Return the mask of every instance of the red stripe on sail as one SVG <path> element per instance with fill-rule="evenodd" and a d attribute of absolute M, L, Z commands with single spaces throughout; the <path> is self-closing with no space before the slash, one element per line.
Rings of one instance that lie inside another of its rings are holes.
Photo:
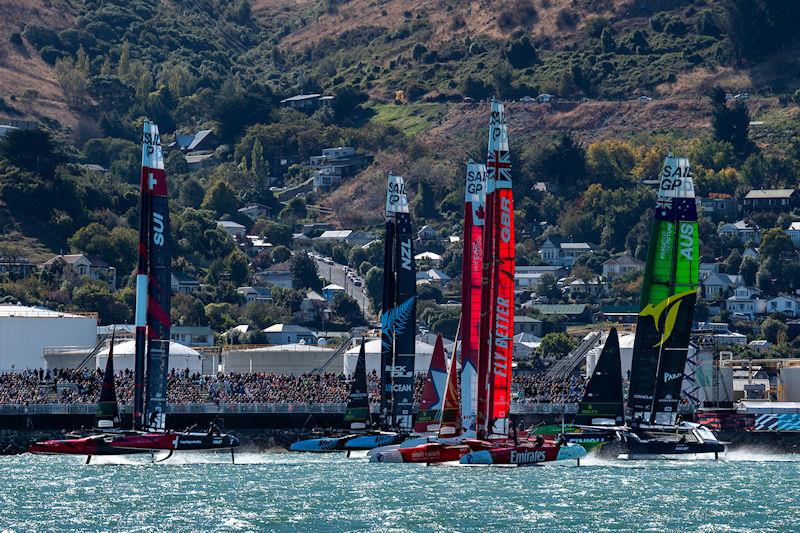
<path fill-rule="evenodd" d="M 478 378 L 477 419 L 477 430 L 479 434 L 488 430 L 488 418 L 490 414 L 490 391 L 489 384 L 491 355 L 490 351 L 491 321 L 491 306 L 481 305 L 480 312 Z M 484 225 L 481 282 L 482 289 L 480 302 L 493 302 L 494 238 L 494 203 L 495 193 L 490 186 L 486 199 L 486 221 Z M 487 183 L 495 178 L 491 175 L 487 175 Z"/>
<path fill-rule="evenodd" d="M 422 433 L 431 431 L 431 426 L 436 424 L 436 413 L 432 412 L 437 405 L 441 409 L 441 404 L 444 394 L 444 380 L 440 379 L 446 374 L 447 370 L 442 338 L 440 334 L 436 340 L 428 373 L 423 387 L 423 391 L 417 419 L 413 427 L 414 431 Z M 440 386 L 442 390 L 437 389 L 437 378 L 440 382 Z"/>
<path fill-rule="evenodd" d="M 494 273 L 494 292 L 491 327 L 493 343 L 492 349 L 492 404 L 491 419 L 501 419 L 508 418 L 509 414 L 512 371 L 513 340 L 514 332 L 514 289 L 515 247 L 513 209 L 513 198 L 511 189 L 500 189 L 495 192 L 496 211 L 495 216 L 495 243 L 496 265 Z"/>

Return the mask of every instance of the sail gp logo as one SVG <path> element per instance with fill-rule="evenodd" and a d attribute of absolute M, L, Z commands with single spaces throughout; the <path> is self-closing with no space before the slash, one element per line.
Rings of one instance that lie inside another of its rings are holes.
<path fill-rule="evenodd" d="M 696 290 L 689 290 L 669 297 L 656 305 L 648 304 L 639 314 L 640 317 L 651 316 L 655 324 L 656 331 L 661 333 L 661 341 L 652 347 L 659 347 L 665 343 L 670 337 L 674 329 L 676 322 L 678 313 L 683 299 L 691 295 L 695 295 Z M 666 310 L 666 317 L 661 320 Z"/>

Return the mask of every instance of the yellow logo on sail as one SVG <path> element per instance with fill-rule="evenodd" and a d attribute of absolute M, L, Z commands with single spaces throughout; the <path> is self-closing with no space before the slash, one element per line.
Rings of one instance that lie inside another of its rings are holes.
<path fill-rule="evenodd" d="M 652 347 L 659 347 L 668 340 L 671 335 L 674 328 L 680 306 L 680 300 L 689 295 L 695 294 L 696 290 L 690 290 L 668 297 L 656 305 L 649 304 L 638 314 L 643 317 L 648 316 L 653 317 L 656 329 L 661 333 L 661 341 Z M 666 309 L 669 309 L 668 313 L 664 322 L 664 330 L 661 332 L 660 323 L 661 316 Z"/>

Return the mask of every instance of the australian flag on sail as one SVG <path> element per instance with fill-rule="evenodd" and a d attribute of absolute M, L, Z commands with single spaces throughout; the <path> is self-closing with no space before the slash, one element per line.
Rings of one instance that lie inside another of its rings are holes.
<path fill-rule="evenodd" d="M 655 220 L 663 220 L 675 222 L 681 220 L 697 220 L 696 198 L 672 197 L 667 197 L 659 196 L 656 201 Z"/>

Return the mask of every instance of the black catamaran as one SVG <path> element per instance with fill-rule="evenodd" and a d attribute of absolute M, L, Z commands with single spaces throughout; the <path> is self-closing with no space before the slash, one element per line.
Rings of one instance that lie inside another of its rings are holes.
<path fill-rule="evenodd" d="M 214 424 L 207 432 L 174 432 L 167 429 L 166 421 L 170 331 L 170 284 L 169 220 L 167 186 L 160 136 L 157 125 L 145 120 L 142 143 L 142 168 L 140 184 L 141 203 L 135 309 L 136 341 L 134 364 L 134 396 L 132 429 L 118 429 L 119 417 L 113 381 L 113 335 L 97 412 L 97 428 L 87 434 L 61 440 L 47 441 L 34 444 L 29 449 L 32 453 L 53 454 L 79 454 L 88 456 L 87 462 L 95 455 L 110 455 L 145 452 L 168 451 L 170 457 L 175 450 L 207 450 L 230 449 L 233 457 L 233 448 L 239 445 L 238 439 L 231 435 L 221 434 Z"/>

